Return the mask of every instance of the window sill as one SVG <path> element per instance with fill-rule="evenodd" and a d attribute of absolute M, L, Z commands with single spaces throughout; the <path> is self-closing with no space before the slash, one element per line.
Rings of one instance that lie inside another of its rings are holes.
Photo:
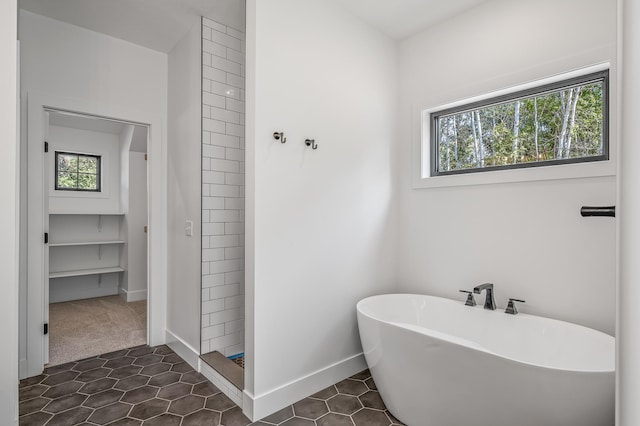
<path fill-rule="evenodd" d="M 616 167 L 612 160 L 599 162 L 558 165 L 521 169 L 498 170 L 465 174 L 427 177 L 420 177 L 418 173 L 414 173 L 413 189 L 482 185 L 506 183 L 539 181 L 614 176 L 616 175 Z"/>

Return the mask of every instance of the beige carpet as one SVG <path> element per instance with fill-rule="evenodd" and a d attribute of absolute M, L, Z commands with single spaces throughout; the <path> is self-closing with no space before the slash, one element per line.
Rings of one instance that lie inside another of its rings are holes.
<path fill-rule="evenodd" d="M 49 366 L 58 365 L 64 363 L 139 345 L 146 344 L 146 300 L 127 303 L 119 296 L 109 296 L 97 298 L 50 304 L 49 315 Z"/>

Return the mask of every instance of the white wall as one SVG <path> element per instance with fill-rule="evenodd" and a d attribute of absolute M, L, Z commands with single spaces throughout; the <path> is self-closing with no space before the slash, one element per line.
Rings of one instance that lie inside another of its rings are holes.
<path fill-rule="evenodd" d="M 247 203 L 246 246 L 246 328 L 245 411 L 257 418 L 309 394 L 363 368 L 354 304 L 362 297 L 393 290 L 392 197 L 392 145 L 396 139 L 394 123 L 396 107 L 396 45 L 390 40 L 328 1 L 252 0 L 247 3 L 247 94 L 246 199 Z M 286 145 L 272 138 L 274 131 L 285 131 Z M 305 138 L 314 138 L 319 147 L 316 151 L 304 145 Z"/>
<path fill-rule="evenodd" d="M 209 9 L 205 16 L 211 19 L 226 26 L 237 29 L 244 29 L 246 24 L 245 15 L 246 17 L 246 6 L 244 0 L 216 0 L 215 2 L 207 5 Z"/>
<path fill-rule="evenodd" d="M 24 11 L 20 11 L 21 69 L 21 91 L 23 96 L 28 92 L 49 94 L 64 98 L 80 99 L 91 105 L 107 105 L 113 108 L 124 105 L 130 110 L 143 111 L 164 117 L 166 113 L 167 97 L 167 56 L 143 47 Z M 23 120 L 23 140 L 21 146 L 22 165 L 21 170 L 21 208 L 26 211 L 26 185 L 27 179 L 26 156 L 26 120 Z M 26 297 L 20 297 L 20 324 L 26 323 Z M 26 266 L 22 266 L 20 273 L 21 290 L 26 288 Z M 20 359 L 26 356 L 25 334 L 21 333 Z M 21 243 L 26 246 L 26 219 L 21 225 Z M 165 134 L 165 129 L 155 129 L 161 134 Z"/>
<path fill-rule="evenodd" d="M 490 1 L 402 42 L 400 46 L 400 121 L 399 156 L 400 236 L 398 274 L 400 291 L 426 293 L 462 300 L 457 289 L 469 289 L 486 281 L 495 283 L 497 305 L 504 308 L 508 297 L 526 299 L 520 311 L 571 321 L 613 334 L 615 321 L 615 220 L 608 218 L 581 218 L 578 211 L 582 205 L 615 205 L 615 176 L 608 177 L 426 189 L 411 189 L 411 144 L 419 133 L 419 108 L 439 105 L 603 62 L 611 61 L 611 139 L 616 141 L 616 2 L 612 0 L 547 0 L 532 2 Z"/>
<path fill-rule="evenodd" d="M 0 265 L 3 277 L 3 295 L 0 307 L 0 320 L 2 324 L 0 336 L 4 348 L 0 353 L 0 423 L 8 425 L 17 425 L 18 411 L 18 260 L 18 190 L 19 156 L 17 142 L 17 121 L 18 113 L 16 102 L 18 79 L 17 73 L 18 67 L 16 35 L 17 35 L 17 0 L 0 2 L 0 56 L 2 60 L 0 64 L 0 93 L 4 94 L 0 99 L 0 138 L 4 141 L 0 145 L 0 155 L 8 160 L 0 170 L 0 180 L 4 183 L 0 192 L 3 202 L 0 208 Z"/>
<path fill-rule="evenodd" d="M 167 55 L 118 39 L 21 10 L 20 15 L 20 36 L 23 52 L 21 60 L 22 91 L 34 91 L 54 94 L 65 97 L 87 99 L 97 103 L 124 105 L 143 110 L 166 110 L 167 98 Z"/>
<path fill-rule="evenodd" d="M 245 32 L 204 17 L 203 21 L 202 108 L 203 120 L 202 173 L 202 320 L 201 349 L 202 353 L 217 351 L 227 356 L 235 355 L 244 352 L 244 228 L 245 201 L 244 197 L 245 143 L 244 122 L 245 98 L 244 94 L 245 82 Z"/>
<path fill-rule="evenodd" d="M 168 159 L 169 245 L 168 259 L 172 259 L 168 272 L 167 329 L 191 348 L 193 352 L 199 353 L 200 341 L 200 299 L 201 295 L 200 272 L 201 243 L 200 238 L 201 229 L 200 225 L 201 125 L 200 113 L 201 101 L 201 83 L 200 70 L 201 58 L 200 19 L 194 19 L 193 26 L 189 33 L 180 41 L 168 55 L 169 69 L 168 89 L 169 95 L 168 130 L 169 152 Z M 185 220 L 193 220 L 193 236 L 185 236 Z"/>

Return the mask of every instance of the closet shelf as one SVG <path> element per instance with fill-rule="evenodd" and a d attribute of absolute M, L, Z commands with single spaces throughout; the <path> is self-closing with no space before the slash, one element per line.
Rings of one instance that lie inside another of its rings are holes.
<path fill-rule="evenodd" d="M 123 216 L 126 214 L 123 212 L 50 212 L 49 215 L 63 216 L 66 215 L 77 215 L 98 216 Z"/>
<path fill-rule="evenodd" d="M 122 240 L 112 240 L 110 241 L 100 241 L 80 242 L 76 242 L 54 243 L 49 243 L 49 247 L 53 247 L 74 246 L 82 246 L 99 245 L 122 244 L 126 242 Z"/>
<path fill-rule="evenodd" d="M 50 271 L 49 278 L 58 278 L 78 276 L 95 275 L 111 273 L 123 272 L 126 270 L 118 265 L 114 267 L 110 267 L 90 269 L 53 272 Z"/>

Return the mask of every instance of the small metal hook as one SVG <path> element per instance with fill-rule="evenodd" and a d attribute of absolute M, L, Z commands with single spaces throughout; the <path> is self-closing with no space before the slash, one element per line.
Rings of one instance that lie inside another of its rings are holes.
<path fill-rule="evenodd" d="M 282 144 L 286 143 L 286 139 L 283 132 L 275 132 L 274 131 L 273 136 L 275 140 L 280 140 Z"/>
<path fill-rule="evenodd" d="M 306 146 L 311 146 L 313 150 L 316 150 L 318 148 L 317 144 L 316 144 L 314 139 L 306 139 L 305 142 Z"/>

